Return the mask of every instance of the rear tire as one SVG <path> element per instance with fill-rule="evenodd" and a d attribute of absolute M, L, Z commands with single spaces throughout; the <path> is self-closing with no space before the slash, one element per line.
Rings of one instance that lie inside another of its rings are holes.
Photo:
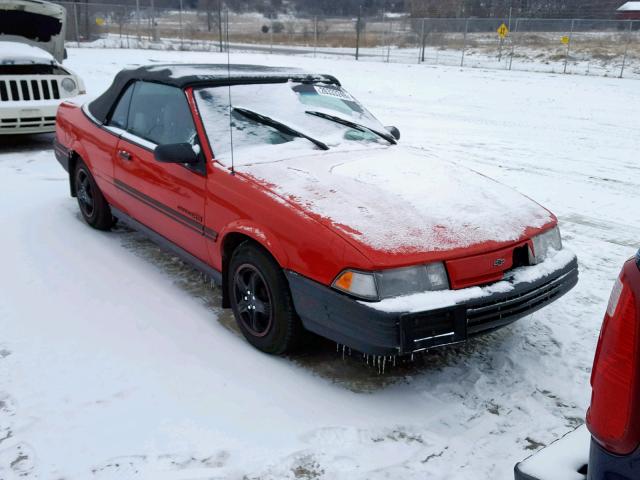
<path fill-rule="evenodd" d="M 266 353 L 278 355 L 290 352 L 300 345 L 304 331 L 295 311 L 287 280 L 281 268 L 265 250 L 249 242 L 245 242 L 234 251 L 228 269 L 228 292 L 231 305 L 238 326 L 247 340 L 256 348 Z"/>
<path fill-rule="evenodd" d="M 83 218 L 90 226 L 99 230 L 110 230 L 115 224 L 109 205 L 99 188 L 88 167 L 82 160 L 78 159 L 76 167 L 73 173 L 73 181 L 79 208 Z"/>

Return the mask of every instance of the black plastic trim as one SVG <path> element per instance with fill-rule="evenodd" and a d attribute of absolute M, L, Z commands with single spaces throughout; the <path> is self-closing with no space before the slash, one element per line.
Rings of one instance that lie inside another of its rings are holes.
<path fill-rule="evenodd" d="M 613 454 L 609 452 L 596 441 L 592 437 L 589 455 L 588 480 L 637 480 L 640 476 L 640 447 L 634 452 L 628 455 L 622 456 Z"/>
<path fill-rule="evenodd" d="M 204 236 L 214 241 L 216 241 L 218 237 L 218 233 L 215 231 L 205 226 L 204 229 Z"/>
<path fill-rule="evenodd" d="M 571 270 L 534 288 L 521 292 L 512 292 L 499 300 L 489 303 L 479 301 L 468 304 L 467 315 L 469 322 L 469 330 L 470 334 L 504 325 L 529 314 L 541 308 L 562 295 L 569 289 L 573 288 L 577 282 L 577 265 L 575 272 Z M 488 312 L 481 315 L 476 314 L 479 312 Z"/>
<path fill-rule="evenodd" d="M 55 156 L 58 162 L 59 162 L 66 172 L 69 172 L 69 168 L 70 150 L 63 145 L 55 138 L 53 143 L 54 149 Z"/>
<path fill-rule="evenodd" d="M 222 273 L 218 271 L 180 247 L 170 240 L 116 208 L 112 206 L 111 209 L 113 216 L 126 225 L 133 229 L 142 233 L 148 237 L 162 248 L 171 252 L 196 269 L 209 277 L 218 285 L 222 285 Z"/>
<path fill-rule="evenodd" d="M 541 480 L 543 479 L 536 478 L 522 472 L 520 468 L 520 463 L 517 463 L 514 469 L 514 476 L 515 480 Z"/>
<path fill-rule="evenodd" d="M 515 284 L 513 291 L 493 295 L 442 309 L 414 313 L 402 312 L 384 312 L 317 282 L 291 271 L 286 271 L 296 310 L 306 328 L 313 332 L 364 353 L 375 355 L 405 355 L 447 345 L 465 342 L 468 338 L 495 330 L 528 315 L 554 301 L 574 287 L 578 280 L 577 258 L 563 268 L 534 282 Z M 481 322 L 472 323 L 474 310 L 485 313 Z"/>

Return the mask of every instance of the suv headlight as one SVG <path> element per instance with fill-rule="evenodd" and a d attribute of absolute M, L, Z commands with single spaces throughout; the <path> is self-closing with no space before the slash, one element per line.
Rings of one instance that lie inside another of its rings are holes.
<path fill-rule="evenodd" d="M 543 262 L 548 257 L 551 252 L 551 250 L 558 251 L 562 249 L 562 242 L 559 229 L 557 226 L 552 229 L 536 236 L 532 237 L 533 247 L 532 263 L 537 264 Z"/>
<path fill-rule="evenodd" d="M 64 90 L 69 93 L 73 92 L 76 88 L 77 87 L 76 83 L 73 79 L 69 78 L 65 78 L 61 81 L 61 85 Z"/>
<path fill-rule="evenodd" d="M 365 300 L 378 300 L 423 292 L 449 289 L 449 283 L 446 268 L 442 262 L 377 272 L 365 272 L 350 270 L 343 271 L 334 281 L 332 286 L 336 289 Z"/>

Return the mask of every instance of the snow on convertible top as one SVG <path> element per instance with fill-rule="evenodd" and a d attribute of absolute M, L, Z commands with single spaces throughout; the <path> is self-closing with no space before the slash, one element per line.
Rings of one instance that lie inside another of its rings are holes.
<path fill-rule="evenodd" d="M 52 55 L 40 48 L 20 42 L 0 41 L 0 64 L 5 65 L 17 65 L 40 64 L 51 64 L 55 61 Z"/>
<path fill-rule="evenodd" d="M 454 163 L 428 156 L 421 152 L 397 146 L 328 152 L 269 163 L 238 166 L 237 170 L 247 173 L 265 185 L 271 185 L 277 194 L 326 222 L 342 234 L 377 250 L 391 252 L 413 252 L 440 251 L 466 247 L 486 241 L 506 242 L 521 239 L 528 227 L 539 228 L 553 222 L 553 216 L 545 209 L 527 197 L 487 177 Z"/>
<path fill-rule="evenodd" d="M 281 78 L 296 77 L 304 77 L 310 81 L 322 81 L 327 80 L 327 76 L 318 74 L 300 69 L 289 67 L 275 67 L 259 65 L 255 65 L 233 64 L 229 65 L 221 64 L 169 64 L 151 66 L 144 68 L 148 72 L 160 72 L 169 71 L 169 78 L 176 79 L 191 77 L 199 78 L 203 80 L 211 79 L 215 80 L 220 79 L 233 78 L 250 78 L 255 79 L 281 77 Z"/>

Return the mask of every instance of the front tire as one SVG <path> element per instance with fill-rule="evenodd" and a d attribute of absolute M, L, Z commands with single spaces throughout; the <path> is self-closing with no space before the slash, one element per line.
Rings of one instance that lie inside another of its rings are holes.
<path fill-rule="evenodd" d="M 115 223 L 108 203 L 104 197 L 87 166 L 82 160 L 78 160 L 73 176 L 74 186 L 79 208 L 83 218 L 90 226 L 99 230 L 110 230 Z"/>
<path fill-rule="evenodd" d="M 231 306 L 238 326 L 247 340 L 256 348 L 266 353 L 280 355 L 291 351 L 300 344 L 303 328 L 295 311 L 288 283 L 279 265 L 261 248 L 249 242 L 245 242 L 236 249 L 229 264 L 227 285 Z"/>

